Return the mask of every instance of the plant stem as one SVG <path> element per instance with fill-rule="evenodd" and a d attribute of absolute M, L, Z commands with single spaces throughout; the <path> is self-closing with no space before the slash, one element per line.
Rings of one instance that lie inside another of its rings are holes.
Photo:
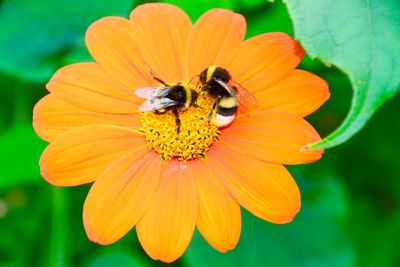
<path fill-rule="evenodd" d="M 50 241 L 50 249 L 49 266 L 60 267 L 65 267 L 69 266 L 68 262 L 67 243 L 67 230 L 68 196 L 67 192 L 65 188 L 57 187 L 52 187 L 52 198 L 53 202 L 52 209 L 52 227 Z"/>

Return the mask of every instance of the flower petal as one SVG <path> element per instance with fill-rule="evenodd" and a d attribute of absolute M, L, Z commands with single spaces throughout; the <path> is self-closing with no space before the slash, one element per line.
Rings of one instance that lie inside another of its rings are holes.
<path fill-rule="evenodd" d="M 232 197 L 220 180 L 219 174 L 209 168 L 204 160 L 198 160 L 194 161 L 191 161 L 190 168 L 192 175 L 195 179 L 199 196 L 199 212 L 196 225 L 203 236 L 214 248 L 221 252 L 226 252 L 234 248 L 239 240 L 241 228 L 241 217 L 240 206 Z"/>
<path fill-rule="evenodd" d="M 195 24 L 189 38 L 187 46 L 186 62 L 187 66 L 187 79 L 190 79 L 202 71 L 210 66 L 215 65 L 224 66 L 226 61 L 230 58 L 235 49 L 240 45 L 245 35 L 246 29 L 246 22 L 243 16 L 235 13 L 229 10 L 221 9 L 212 9 L 201 16 Z"/>
<path fill-rule="evenodd" d="M 124 236 L 137 222 L 144 214 L 150 201 L 153 197 L 158 187 L 160 180 L 161 169 L 163 163 L 158 154 L 149 151 L 143 147 L 130 152 L 114 162 L 95 182 L 91 188 L 84 205 L 83 214 L 83 218 L 86 232 L 90 240 L 104 245 L 112 243 Z"/>
<path fill-rule="evenodd" d="M 317 160 L 322 156 L 323 150 L 304 150 L 305 145 L 321 140 L 315 129 L 302 118 L 294 114 L 275 111 L 259 111 L 261 112 L 248 113 L 238 116 L 233 123 L 222 131 L 221 140 L 228 144 L 234 150 L 248 157 L 259 159 L 274 163 L 287 164 L 300 164 L 312 162 Z"/>
<path fill-rule="evenodd" d="M 149 206 L 148 210 L 144 216 L 137 224 L 137 234 L 141 244 L 149 256 L 156 260 L 158 259 L 167 262 L 172 262 L 182 255 L 186 249 L 192 237 L 198 213 L 198 200 L 195 181 L 188 170 L 189 165 L 185 162 L 181 162 L 176 160 L 165 161 L 165 167 L 162 175 L 159 189 L 157 194 Z"/>
<path fill-rule="evenodd" d="M 77 64 L 69 65 L 60 69 L 55 73 L 46 86 L 48 90 L 58 97 L 65 101 L 86 109 L 99 112 L 118 113 L 130 113 L 137 112 L 137 104 L 139 100 L 134 94 L 134 90 L 125 86 L 114 79 L 108 74 L 96 63 L 79 63 Z"/>
<path fill-rule="evenodd" d="M 133 33 L 141 54 L 145 62 L 153 71 L 156 76 L 168 83 L 177 82 L 183 80 L 184 76 L 184 67 L 183 62 L 187 39 L 192 26 L 191 22 L 187 15 L 180 9 L 170 4 L 158 3 L 152 3 L 150 4 L 144 4 L 139 6 L 132 11 L 130 16 Z"/>
<path fill-rule="evenodd" d="M 296 184 L 292 177 L 282 165 L 273 164 L 258 160 L 247 158 L 231 150 L 225 144 L 220 144 L 211 149 L 207 155 L 207 164 L 214 172 L 218 172 L 223 182 L 230 192 L 241 205 L 256 216 L 273 223 L 286 223 L 290 222 L 300 209 L 300 193 Z"/>
<path fill-rule="evenodd" d="M 251 38 L 247 40 L 239 47 L 235 56 L 227 68 L 231 73 L 234 79 L 250 92 L 254 93 L 260 90 L 267 88 L 281 80 L 290 74 L 300 62 L 305 52 L 298 43 L 288 35 L 281 33 L 266 33 Z"/>
<path fill-rule="evenodd" d="M 294 70 L 288 77 L 265 90 L 259 91 L 255 95 L 258 100 L 258 109 L 274 109 L 294 113 L 302 117 L 310 114 L 316 110 L 329 98 L 330 94 L 328 88 L 328 84 L 321 78 L 309 72 L 301 70 Z"/>
<path fill-rule="evenodd" d="M 87 46 L 92 56 L 102 67 L 105 70 L 122 83 L 133 90 L 136 88 L 152 84 L 153 82 L 148 70 L 144 63 L 139 51 L 135 43 L 129 20 L 119 17 L 105 17 L 93 23 L 87 30 L 85 40 Z"/>
<path fill-rule="evenodd" d="M 62 100 L 52 94 L 49 94 L 40 100 L 35 106 L 33 112 L 33 126 L 37 134 L 43 139 L 50 142 L 63 133 L 77 127 L 82 126 L 98 124 L 121 126 L 133 129 L 137 129 L 141 127 L 138 114 L 122 114 L 100 113 L 87 110 L 76 106 Z"/>
<path fill-rule="evenodd" d="M 109 166 L 111 162 L 133 149 L 138 148 L 145 148 L 145 142 L 144 137 L 133 132 L 125 128 L 112 126 L 83 126 L 67 132 L 61 135 L 45 148 L 40 160 L 41 174 L 48 182 L 55 185 L 68 186 L 83 184 L 93 181 Z"/>

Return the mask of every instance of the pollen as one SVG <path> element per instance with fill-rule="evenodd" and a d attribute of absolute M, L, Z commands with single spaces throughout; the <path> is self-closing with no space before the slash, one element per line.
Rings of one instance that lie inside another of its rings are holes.
<path fill-rule="evenodd" d="M 197 100 L 197 106 L 191 106 L 184 110 L 178 110 L 179 117 L 181 122 L 180 130 L 178 134 L 175 117 L 172 110 L 162 114 L 158 114 L 153 112 L 141 112 L 140 119 L 142 126 L 140 130 L 145 136 L 148 148 L 160 154 L 162 159 L 168 160 L 174 158 L 184 161 L 197 158 L 204 158 L 205 154 L 213 143 L 219 140 L 217 136 L 221 133 L 216 126 L 210 123 L 207 117 L 212 108 L 213 102 L 208 96 L 200 95 Z"/>

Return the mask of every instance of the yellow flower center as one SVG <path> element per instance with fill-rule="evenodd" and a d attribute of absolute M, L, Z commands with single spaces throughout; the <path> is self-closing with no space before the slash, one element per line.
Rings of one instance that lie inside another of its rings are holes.
<path fill-rule="evenodd" d="M 181 121 L 180 132 L 177 131 L 176 118 L 171 109 L 164 114 L 159 114 L 152 112 L 142 112 L 140 116 L 142 127 L 139 131 L 143 132 L 146 138 L 148 148 L 160 154 L 163 159 L 167 160 L 175 158 L 179 160 L 188 160 L 198 158 L 203 158 L 211 145 L 218 140 L 218 136 L 220 132 L 216 126 L 211 124 L 206 117 L 212 109 L 213 101 L 208 95 L 200 95 L 197 99 L 197 103 L 198 107 L 192 105 L 188 108 L 183 110 L 178 110 L 180 121 Z"/>

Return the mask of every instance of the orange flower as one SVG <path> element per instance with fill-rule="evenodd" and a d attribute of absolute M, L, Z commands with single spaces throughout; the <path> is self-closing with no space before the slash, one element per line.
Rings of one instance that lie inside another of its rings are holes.
<path fill-rule="evenodd" d="M 109 244 L 118 240 L 135 226 L 141 244 L 150 257 L 170 263 L 182 255 L 189 243 L 196 226 L 206 240 L 218 251 L 225 252 L 235 247 L 239 238 L 241 226 L 240 205 L 258 217 L 273 223 L 289 223 L 300 209 L 300 194 L 295 182 L 283 165 L 308 163 L 321 158 L 322 150 L 301 150 L 305 145 L 320 140 L 319 134 L 302 118 L 318 108 L 329 96 L 327 85 L 322 79 L 308 72 L 295 69 L 305 53 L 299 44 L 284 33 L 266 33 L 243 41 L 247 24 L 242 16 L 227 10 L 215 9 L 208 11 L 193 26 L 187 15 L 175 6 L 164 4 L 144 4 L 133 10 L 129 20 L 118 17 L 107 17 L 93 23 L 87 31 L 86 44 L 96 62 L 69 65 L 57 71 L 46 86 L 50 92 L 34 108 L 34 127 L 39 136 L 50 142 L 40 159 L 41 174 L 49 183 L 62 186 L 73 186 L 95 181 L 84 204 L 83 219 L 89 240 L 102 244 Z M 169 112 L 160 115 L 151 112 L 139 113 L 138 106 L 144 101 L 134 95 L 138 87 L 160 85 L 150 75 L 148 66 L 162 79 L 169 83 L 186 82 L 213 64 L 228 69 L 234 79 L 257 98 L 258 109 L 239 113 L 232 124 L 221 130 L 203 120 L 209 110 L 193 107 L 179 113 L 182 122 L 181 133 L 177 134 L 174 116 Z"/>

